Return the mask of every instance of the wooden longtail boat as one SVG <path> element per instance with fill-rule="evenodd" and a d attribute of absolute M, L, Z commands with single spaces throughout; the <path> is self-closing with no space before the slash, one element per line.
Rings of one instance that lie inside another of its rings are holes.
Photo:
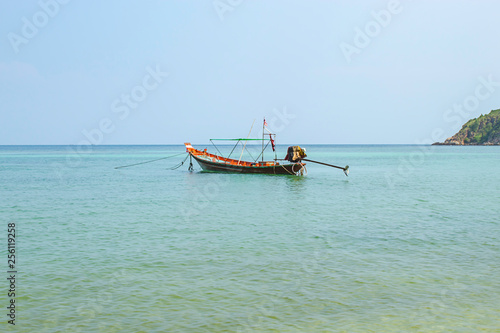
<path fill-rule="evenodd" d="M 277 160 L 273 161 L 268 161 L 250 162 L 233 159 L 213 154 L 207 152 L 207 149 L 202 150 L 198 150 L 192 147 L 191 143 L 185 143 L 186 149 L 190 156 L 195 159 L 204 171 L 219 172 L 242 173 L 265 174 L 277 174 L 300 175 L 304 173 L 305 169 L 305 163 L 300 162 L 294 163 L 281 163 Z M 235 139 L 239 142 L 247 139 Z"/>
<path fill-rule="evenodd" d="M 217 150 L 219 155 L 208 153 L 206 149 L 202 150 L 194 149 L 190 143 L 185 143 L 186 149 L 190 158 L 194 158 L 204 171 L 217 172 L 245 173 L 262 174 L 276 174 L 293 175 L 300 176 L 308 173 L 304 161 L 311 162 L 343 170 L 346 176 L 349 174 L 349 166 L 341 167 L 321 162 L 306 159 L 307 156 L 304 149 L 298 146 L 288 147 L 286 158 L 282 159 L 277 158 L 274 139 L 277 136 L 267 129 L 267 123 L 264 118 L 263 124 L 262 139 L 242 139 L 209 139 Z M 262 148 L 261 152 L 253 162 L 243 161 L 241 160 L 248 141 L 262 141 Z M 222 156 L 222 154 L 214 143 L 214 140 L 236 141 L 235 145 L 227 157 Z M 264 152 L 270 143 L 275 157 L 273 161 L 264 161 Z M 243 142 L 244 142 L 241 154 L 238 160 L 230 158 L 236 147 Z M 192 163 L 192 159 L 188 170 L 193 170 Z M 253 127 L 253 123 L 249 135 L 249 137 Z M 264 138 L 268 135 L 269 139 Z M 265 131 L 269 132 L 266 135 Z"/>
<path fill-rule="evenodd" d="M 195 159 L 204 171 L 219 172 L 241 173 L 264 174 L 279 174 L 302 175 L 306 172 L 305 163 L 302 163 L 301 158 L 306 156 L 304 150 L 297 146 L 302 155 L 294 155 L 294 158 L 287 156 L 283 163 L 278 162 L 279 160 L 276 155 L 274 137 L 277 137 L 267 127 L 267 123 L 264 117 L 262 132 L 262 139 L 248 139 L 252 130 L 253 124 L 247 139 L 209 139 L 220 155 L 210 154 L 205 148 L 203 151 L 193 148 L 190 143 L 185 143 L 186 149 L 191 158 Z M 241 160 L 248 141 L 262 141 L 262 148 L 261 152 L 253 162 L 245 161 Z M 214 143 L 213 140 L 236 141 L 236 143 L 227 157 L 222 156 L 222 154 Z M 264 161 L 264 152 L 270 143 L 275 156 L 274 161 Z M 230 158 L 235 149 L 240 143 L 244 143 L 240 157 L 238 160 Z M 269 135 L 269 139 L 265 139 L 266 135 Z M 192 163 L 189 168 L 192 170 Z M 262 161 L 258 161 L 260 157 Z M 266 134 L 265 131 L 269 132 Z"/>

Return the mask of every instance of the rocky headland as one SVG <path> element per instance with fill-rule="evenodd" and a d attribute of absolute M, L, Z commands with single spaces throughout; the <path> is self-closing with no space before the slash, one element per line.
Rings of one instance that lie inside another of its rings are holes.
<path fill-rule="evenodd" d="M 447 139 L 443 143 L 437 142 L 432 145 L 500 145 L 500 109 L 497 110 L 492 110 L 489 114 L 480 116 L 480 117 L 472 119 L 465 123 L 458 133 Z"/>

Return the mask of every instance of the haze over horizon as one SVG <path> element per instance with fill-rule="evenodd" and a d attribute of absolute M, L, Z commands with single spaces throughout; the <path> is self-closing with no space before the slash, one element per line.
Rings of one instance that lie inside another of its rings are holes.
<path fill-rule="evenodd" d="M 255 119 L 251 138 L 261 135 L 263 116 L 277 135 L 277 144 L 419 144 L 443 140 L 455 134 L 467 120 L 500 108 L 500 75 L 497 18 L 500 8 L 498 1 L 337 1 L 240 1 L 219 0 L 199 2 L 159 1 L 87 3 L 73 0 L 31 0 L 20 2 L 1 2 L 0 7 L 0 57 L 1 145 L 30 144 L 158 144 L 207 143 L 210 138 L 246 137 Z"/>

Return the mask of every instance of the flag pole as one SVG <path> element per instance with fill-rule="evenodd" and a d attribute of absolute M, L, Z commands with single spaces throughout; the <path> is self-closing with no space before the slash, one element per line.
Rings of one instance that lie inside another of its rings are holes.
<path fill-rule="evenodd" d="M 277 160 L 277 156 L 276 149 L 273 149 L 273 150 L 275 154 L 275 162 Z M 276 139 L 276 135 L 274 135 L 275 137 L 275 141 Z M 274 145 L 273 147 L 275 147 Z"/>

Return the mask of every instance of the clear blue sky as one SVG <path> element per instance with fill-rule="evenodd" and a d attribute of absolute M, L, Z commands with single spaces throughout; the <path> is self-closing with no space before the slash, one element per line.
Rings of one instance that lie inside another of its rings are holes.
<path fill-rule="evenodd" d="M 345 144 L 354 143 L 416 143 L 440 137 L 432 132 L 442 130 L 442 139 L 455 133 L 466 120 L 500 107 L 500 31 L 498 25 L 499 1 L 462 1 L 458 0 L 422 1 L 223 0 L 187 1 L 183 0 L 141 1 L 24 0 L 0 2 L 0 144 L 74 144 L 92 140 L 99 144 L 159 144 L 206 143 L 210 137 L 246 137 L 253 121 L 257 118 L 252 136 L 259 135 L 263 116 L 278 133 L 278 143 L 296 144 L 319 143 Z"/>

